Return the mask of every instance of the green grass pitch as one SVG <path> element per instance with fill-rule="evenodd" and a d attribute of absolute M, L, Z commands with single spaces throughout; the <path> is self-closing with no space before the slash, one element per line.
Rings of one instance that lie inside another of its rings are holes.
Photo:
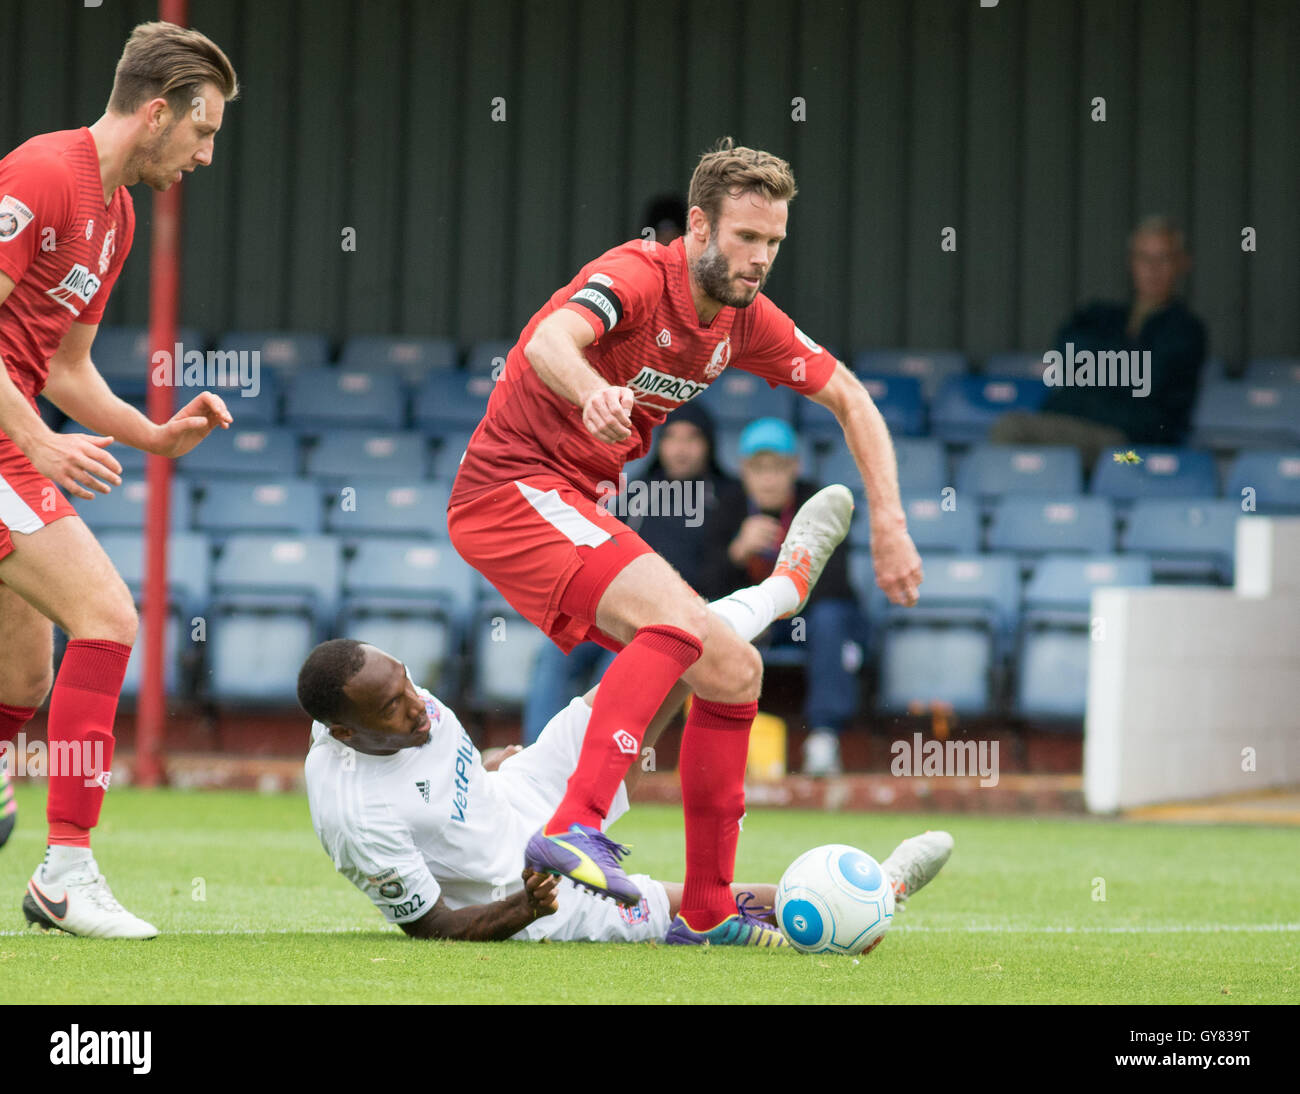
<path fill-rule="evenodd" d="M 22 887 L 43 852 L 43 789 L 21 787 L 19 827 L 0 856 L 0 977 L 7 1003 L 777 1002 L 1009 1003 L 1014 1002 L 1243 1003 L 1299 1001 L 1300 832 L 1278 828 L 1150 826 L 1092 820 L 753 811 L 746 819 L 737 872 L 742 880 L 773 880 L 802 851 L 827 841 L 855 844 L 883 859 L 899 839 L 929 827 L 945 827 L 955 836 L 956 852 L 936 882 L 916 897 L 874 954 L 859 960 L 782 951 L 682 950 L 648 945 L 416 943 L 386 926 L 364 896 L 336 875 L 311 830 L 305 796 L 115 789 L 96 837 L 97 859 L 120 899 L 164 932 L 151 943 L 101 942 L 23 932 Z M 635 845 L 631 867 L 670 880 L 682 875 L 681 818 L 677 808 L 635 807 L 614 834 Z"/>

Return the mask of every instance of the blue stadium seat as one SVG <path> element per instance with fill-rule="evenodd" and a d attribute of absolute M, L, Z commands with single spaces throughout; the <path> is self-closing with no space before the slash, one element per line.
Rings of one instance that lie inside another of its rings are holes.
<path fill-rule="evenodd" d="M 398 375 L 409 385 L 414 386 L 430 371 L 455 370 L 458 362 L 458 354 L 455 342 L 448 338 L 416 338 L 380 335 L 358 335 L 347 340 L 340 355 L 339 368 L 348 370 L 386 372 Z"/>
<path fill-rule="evenodd" d="M 363 478 L 378 478 L 408 480 L 425 476 L 428 469 L 428 447 L 425 437 L 413 431 L 380 431 L 339 429 L 325 433 L 307 453 L 306 470 L 308 475 L 335 485 Z"/>
<path fill-rule="evenodd" d="M 392 374 L 376 373 L 319 367 L 300 370 L 290 382 L 285 397 L 285 421 L 295 426 L 323 431 L 345 428 L 401 430 L 405 420 L 405 399 L 400 380 Z"/>
<path fill-rule="evenodd" d="M 919 552 L 974 552 L 979 549 L 980 527 L 980 512 L 974 504 L 958 504 L 953 508 L 946 507 L 948 501 L 939 494 L 902 498 L 909 532 Z M 850 546 L 870 547 L 870 521 L 868 507 L 860 503 L 855 509 L 848 537 Z"/>
<path fill-rule="evenodd" d="M 727 369 L 712 383 L 704 394 L 697 396 L 714 418 L 719 429 L 738 429 L 757 419 L 772 416 L 793 423 L 795 395 L 791 389 L 781 386 L 773 388 L 762 377 L 737 369 Z"/>
<path fill-rule="evenodd" d="M 204 390 L 213 391 L 223 399 L 234 421 L 232 428 L 253 427 L 260 428 L 279 422 L 282 383 L 272 370 L 260 367 L 253 369 L 251 365 L 232 364 L 218 369 L 211 376 L 213 383 L 205 385 Z M 187 399 L 197 394 L 197 389 L 177 390 L 177 410 L 181 407 L 180 399 L 183 393 Z"/>
<path fill-rule="evenodd" d="M 981 444 L 973 447 L 958 463 L 957 488 L 959 498 L 974 498 L 983 504 L 1004 496 L 1043 495 L 1068 496 L 1082 493 L 1082 470 L 1079 451 L 1072 447 Z"/>
<path fill-rule="evenodd" d="M 477 575 L 449 545 L 411 544 L 382 539 L 361 540 L 353 558 L 345 569 L 340 633 L 374 645 L 404 662 L 417 682 L 452 701 L 459 687 L 459 653 L 469 622 Z"/>
<path fill-rule="evenodd" d="M 1261 357 L 1252 359 L 1247 365 L 1243 378 L 1246 383 L 1251 385 L 1266 386 L 1300 385 L 1300 357 Z"/>
<path fill-rule="evenodd" d="M 115 394 L 123 398 L 137 398 L 145 395 L 150 385 L 150 379 L 154 370 L 149 349 L 149 333 L 146 327 L 101 327 L 97 332 L 91 351 L 91 356 L 98 372 L 104 377 Z M 205 342 L 197 328 L 181 327 L 177 331 L 177 340 L 182 348 L 182 355 L 192 350 L 203 351 Z M 182 396 L 184 388 L 176 393 L 177 404 L 183 404 Z M 165 348 L 174 356 L 174 344 Z"/>
<path fill-rule="evenodd" d="M 263 330 L 251 331 L 230 331 L 218 340 L 217 350 L 256 353 L 262 370 L 270 370 L 284 377 L 290 376 L 304 369 L 326 365 L 330 361 L 329 339 L 323 334 L 312 332 L 274 331 Z"/>
<path fill-rule="evenodd" d="M 490 375 L 436 372 L 428 375 L 421 383 L 413 402 L 413 420 L 416 427 L 437 434 L 474 430 L 484 415 L 495 384 Z"/>
<path fill-rule="evenodd" d="M 1270 515 L 1300 515 L 1300 448 L 1283 451 L 1258 451 L 1242 452 L 1235 458 L 1228 471 L 1225 497 L 1240 506 L 1250 490 L 1254 491 L 1255 512 Z"/>
<path fill-rule="evenodd" d="M 1115 453 L 1129 450 L 1106 450 L 1100 455 L 1093 471 L 1090 490 L 1094 495 L 1108 497 L 1117 502 L 1126 504 L 1143 497 L 1201 497 L 1214 495 L 1217 491 L 1217 477 L 1213 454 L 1204 449 L 1137 446 L 1134 450 L 1142 462 L 1135 464 L 1114 460 Z"/>
<path fill-rule="evenodd" d="M 858 352 L 853 358 L 852 369 L 859 377 L 903 376 L 916 378 L 921 384 L 923 398 L 928 402 L 932 401 L 947 378 L 968 372 L 968 361 L 963 353 L 956 351 L 918 351 L 902 349 L 878 349 Z"/>
<path fill-rule="evenodd" d="M 327 536 L 295 537 L 250 535 L 232 537 L 225 545 L 213 570 L 213 598 L 208 637 L 211 694 L 221 702 L 295 702 L 297 674 L 306 655 L 323 636 L 333 631 L 337 616 L 342 553 L 338 541 Z"/>
<path fill-rule="evenodd" d="M 1193 413 L 1192 444 L 1218 449 L 1246 447 L 1284 447 L 1300 440 L 1300 385 L 1290 384 L 1259 385 L 1242 381 L 1223 381 L 1202 386 Z"/>
<path fill-rule="evenodd" d="M 1040 561 L 1025 591 L 1016 691 L 1015 710 L 1025 718 L 1076 721 L 1083 717 L 1086 708 L 1088 667 L 1091 641 L 1091 593 L 1095 588 L 1149 586 L 1153 574 L 1149 560 L 1139 556 L 1096 555 L 1080 557 L 1046 557 Z"/>
<path fill-rule="evenodd" d="M 257 532 L 306 535 L 313 535 L 321 531 L 322 511 L 319 487 L 308 478 L 269 477 L 211 481 L 206 484 L 197 503 L 195 515 L 195 527 L 221 539 L 234 535 Z"/>
<path fill-rule="evenodd" d="M 179 458 L 178 466 L 195 481 L 202 482 L 233 476 L 294 476 L 299 473 L 298 438 L 293 432 L 272 426 L 260 427 L 242 427 L 237 423 L 226 430 L 215 430 L 190 452 Z"/>
<path fill-rule="evenodd" d="M 68 498 L 87 525 L 98 534 L 114 530 L 138 531 L 144 528 L 148 494 L 147 482 L 142 474 L 134 478 L 126 478 L 121 487 L 115 487 L 107 494 L 96 494 L 93 499 Z M 173 475 L 169 509 L 170 531 L 177 532 L 189 530 L 192 510 L 190 484 L 183 476 Z"/>
<path fill-rule="evenodd" d="M 880 709 L 884 712 L 900 712 L 914 709 L 914 704 L 944 703 L 959 713 L 982 714 L 997 708 L 1002 662 L 1010 643 L 1018 593 L 1018 574 L 1015 560 L 1009 556 L 965 555 L 925 559 L 925 575 L 918 604 L 910 609 L 896 608 L 877 592 L 875 616 L 881 620 Z"/>
<path fill-rule="evenodd" d="M 1200 499 L 1137 499 L 1129 513 L 1121 537 L 1121 549 L 1125 552 L 1140 552 L 1149 555 L 1156 580 L 1230 584 L 1234 573 L 1236 520 L 1244 515 L 1239 502 L 1229 499 L 1204 498 Z"/>
<path fill-rule="evenodd" d="M 356 486 L 354 495 L 331 504 L 327 511 L 327 531 L 344 534 L 351 541 L 358 541 L 360 537 L 372 534 L 446 538 L 446 513 L 449 485 L 442 482 L 398 481 L 376 480 Z"/>
<path fill-rule="evenodd" d="M 1040 382 L 1046 368 L 1043 351 L 1005 351 L 991 354 L 985 359 L 982 372 L 985 376 L 1024 379 Z"/>
<path fill-rule="evenodd" d="M 515 340 L 485 340 L 472 345 L 466 357 L 466 371 L 472 374 L 488 376 L 493 379 L 499 378 L 504 371 L 506 358 L 515 344 Z"/>
<path fill-rule="evenodd" d="M 943 487 L 952 483 L 947 471 L 947 460 L 943 444 L 937 440 L 901 438 L 894 441 L 900 488 L 902 495 L 925 495 L 938 497 Z M 843 442 L 832 445 L 819 461 L 816 480 L 823 485 L 841 483 L 851 488 L 860 504 L 863 499 L 863 486 L 858 468 L 847 446 Z"/>
<path fill-rule="evenodd" d="M 147 453 L 115 440 L 106 450 L 115 457 L 123 470 L 124 482 L 131 478 L 144 475 L 145 471 Z M 64 435 L 79 434 L 90 435 L 87 429 L 68 418 L 59 431 Z"/>
<path fill-rule="evenodd" d="M 861 376 L 859 378 L 882 415 L 893 436 L 920 436 L 926 433 L 926 410 L 919 379 L 907 376 Z M 799 430 L 816 440 L 827 439 L 841 441 L 843 434 L 842 428 L 832 411 L 808 398 L 796 399 Z"/>
<path fill-rule="evenodd" d="M 451 483 L 456 476 L 461 459 L 472 435 L 469 429 L 440 435 L 430 466 L 430 478 Z"/>
<path fill-rule="evenodd" d="M 479 710 L 520 709 L 525 702 L 535 659 L 542 646 L 550 640 L 536 627 L 521 616 L 483 581 L 469 641 L 472 665 L 471 704 Z"/>
<path fill-rule="evenodd" d="M 931 407 L 931 427 L 934 434 L 951 443 L 971 443 L 985 440 L 993 423 L 1008 411 L 1036 411 L 1046 399 L 1048 388 L 1040 381 L 1012 378 L 954 376 L 945 381 Z"/>
<path fill-rule="evenodd" d="M 739 452 L 739 440 L 742 429 L 734 426 L 719 429 L 717 436 L 717 459 L 723 469 L 734 476 L 739 474 L 740 459 Z M 816 460 L 813 445 L 807 437 L 800 435 L 797 438 L 798 454 L 801 467 L 800 478 L 816 478 Z"/>
<path fill-rule="evenodd" d="M 1015 552 L 1026 558 L 1053 552 L 1110 553 L 1114 548 L 1115 538 L 1113 506 L 1107 498 L 1077 497 L 1040 498 L 1005 497 L 994 505 L 988 536 L 988 550 Z"/>

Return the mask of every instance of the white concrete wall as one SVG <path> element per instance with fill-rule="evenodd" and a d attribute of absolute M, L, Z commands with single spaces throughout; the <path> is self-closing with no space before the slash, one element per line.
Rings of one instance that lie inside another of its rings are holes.
<path fill-rule="evenodd" d="M 1097 590 L 1093 596 L 1094 640 L 1091 651 L 1084 754 L 1084 791 L 1090 811 L 1109 812 L 1139 805 L 1300 784 L 1300 521 L 1253 517 L 1238 523 L 1237 587 L 1233 590 L 1187 587 Z M 1248 768 L 1246 749 L 1253 750 L 1253 772 Z"/>

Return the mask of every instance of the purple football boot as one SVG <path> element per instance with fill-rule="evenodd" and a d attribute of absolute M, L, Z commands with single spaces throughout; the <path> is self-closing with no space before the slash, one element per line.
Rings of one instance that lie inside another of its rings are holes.
<path fill-rule="evenodd" d="M 675 917 L 664 940 L 666 945 L 721 945 L 775 948 L 788 946 L 787 940 L 777 927 L 763 918 L 763 913 L 770 913 L 770 909 L 755 904 L 755 894 L 746 892 L 737 896 L 737 913 L 729 916 L 716 926 L 706 931 L 694 931 L 679 914 Z"/>
<path fill-rule="evenodd" d="M 642 895 L 618 863 L 628 852 L 629 848 L 615 842 L 597 829 L 573 823 L 566 833 L 549 836 L 541 829 L 530 838 L 525 851 L 525 865 L 534 871 L 567 877 L 576 884 L 599 896 L 610 898 L 632 908 L 640 903 Z"/>

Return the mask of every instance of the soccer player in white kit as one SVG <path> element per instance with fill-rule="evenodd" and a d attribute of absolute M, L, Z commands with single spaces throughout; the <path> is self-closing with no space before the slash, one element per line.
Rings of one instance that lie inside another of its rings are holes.
<path fill-rule="evenodd" d="M 488 767 L 453 711 L 412 681 L 401 662 L 374 647 L 344 638 L 319 645 L 305 661 L 298 680 L 298 701 L 314 720 L 305 770 L 312 824 L 337 870 L 372 899 L 387 920 L 414 937 L 472 940 L 647 941 L 663 939 L 681 902 L 682 886 L 641 876 L 633 878 L 643 896 L 639 904 L 629 907 L 597 897 L 567 879 L 525 871 L 523 849 L 528 837 L 554 810 L 578 761 L 597 689 L 575 699 L 552 719 L 534 744 Z M 900 902 L 932 879 L 949 855 L 953 842 L 947 833 L 933 832 L 904 841 L 883 864 Z M 778 576 L 709 605 L 747 641 L 757 637 L 778 615 L 782 591 L 768 584 L 790 580 Z M 755 913 L 773 906 L 775 885 L 733 885 L 737 898 Z M 682 699 L 674 693 L 652 722 L 643 743 L 651 747 Z M 605 821 L 610 825 L 628 810 L 628 782 L 634 782 L 641 765 L 633 764 Z M 837 541 L 810 544 L 814 583 Z M 780 946 L 785 939 L 771 931 L 754 932 L 751 945 Z M 809 525 L 796 517 L 786 541 L 789 545 Z M 804 508 L 823 504 L 816 495 Z"/>

